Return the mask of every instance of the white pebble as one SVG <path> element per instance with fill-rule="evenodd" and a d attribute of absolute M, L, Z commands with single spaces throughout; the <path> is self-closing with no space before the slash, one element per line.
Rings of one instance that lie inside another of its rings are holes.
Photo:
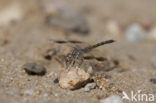
<path fill-rule="evenodd" d="M 5 26 L 9 24 L 10 24 L 11 21 L 17 21 L 21 20 L 22 16 L 22 13 L 21 8 L 19 3 L 13 2 L 14 3 L 9 3 L 11 4 L 7 6 L 9 7 L 3 9 L 3 10 L 0 11 L 0 25 L 5 25 Z"/>
<path fill-rule="evenodd" d="M 30 90 L 26 90 L 25 93 L 27 95 L 33 95 L 34 94 L 34 90 L 32 89 L 28 89 Z"/>
<path fill-rule="evenodd" d="M 58 95 L 58 93 L 56 93 L 53 95 L 57 97 Z"/>
<path fill-rule="evenodd" d="M 113 95 L 105 99 L 101 99 L 100 102 L 101 103 L 123 103 L 122 99 L 120 99 L 122 98 L 117 95 Z"/>
<path fill-rule="evenodd" d="M 92 74 L 93 74 L 93 70 L 92 66 L 90 66 L 87 71 L 87 73 Z"/>
<path fill-rule="evenodd" d="M 140 41 L 145 39 L 145 31 L 142 26 L 136 23 L 132 24 L 129 26 L 128 27 L 126 30 L 126 39 L 131 42 Z"/>
<path fill-rule="evenodd" d="M 96 87 L 96 83 L 89 83 L 85 86 L 84 90 L 87 92 L 91 91 L 90 90 L 95 88 Z"/>

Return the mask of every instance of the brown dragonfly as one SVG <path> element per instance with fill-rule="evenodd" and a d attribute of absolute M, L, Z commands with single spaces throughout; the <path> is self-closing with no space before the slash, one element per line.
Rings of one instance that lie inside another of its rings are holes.
<path fill-rule="evenodd" d="M 103 41 L 93 45 L 82 48 L 75 46 L 71 52 L 64 56 L 64 60 L 66 68 L 69 69 L 75 65 L 77 63 L 79 64 L 77 65 L 81 65 L 81 64 L 83 61 L 83 55 L 86 53 L 88 53 L 94 49 L 100 46 L 107 44 L 113 43 L 115 41 L 113 40 L 105 40 L 107 41 Z M 51 40 L 54 42 L 59 44 L 70 43 L 76 44 L 79 43 L 83 43 L 81 41 L 69 40 L 70 41 L 58 40 Z M 80 62 L 77 61 L 82 61 Z"/>

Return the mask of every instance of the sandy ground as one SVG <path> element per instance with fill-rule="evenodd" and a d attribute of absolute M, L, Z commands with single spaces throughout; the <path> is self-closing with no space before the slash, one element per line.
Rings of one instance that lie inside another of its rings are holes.
<path fill-rule="evenodd" d="M 100 98 L 104 98 L 112 94 L 107 91 L 101 90 L 98 88 L 94 89 L 89 92 L 85 92 L 83 88 L 76 90 L 72 91 L 63 89 L 58 86 L 60 85 L 53 83 L 54 79 L 58 77 L 62 69 L 61 65 L 54 60 L 45 60 L 42 54 L 45 50 L 47 45 L 49 45 L 49 38 L 65 39 L 65 34 L 56 30 L 52 30 L 50 27 L 46 26 L 43 22 L 44 20 L 42 14 L 38 8 L 37 4 L 37 0 L 32 2 L 30 0 L 26 1 L 22 0 L 22 4 L 25 11 L 26 12 L 23 19 L 16 23 L 13 23 L 6 27 L 2 27 L 1 30 L 2 34 L 0 38 L 2 38 L 2 42 L 0 45 L 0 95 L 0 99 L 2 103 L 62 103 L 60 102 L 69 103 L 98 103 Z M 123 71 L 117 68 L 110 71 L 104 73 L 112 77 L 110 79 L 114 83 L 116 87 L 130 95 L 131 91 L 136 92 L 141 89 L 143 94 L 156 94 L 156 85 L 150 82 L 150 78 L 156 77 L 156 72 L 155 68 L 151 65 L 151 58 L 156 55 L 155 53 L 156 49 L 156 42 L 144 41 L 134 43 L 130 43 L 121 36 L 114 37 L 110 36 L 105 32 L 104 28 L 106 20 L 112 19 L 117 21 L 124 26 L 125 26 L 134 21 L 142 20 L 143 21 L 148 21 L 154 25 L 156 17 L 155 12 L 155 5 L 156 1 L 154 0 L 146 1 L 148 0 L 136 0 L 138 1 L 130 0 L 120 0 L 116 1 L 112 0 L 87 0 L 83 1 L 77 0 L 66 0 L 66 2 L 83 15 L 85 16 L 89 24 L 91 32 L 88 36 L 76 35 L 74 33 L 70 33 L 69 39 L 84 41 L 90 44 L 93 44 L 100 41 L 115 38 L 116 42 L 112 44 L 98 48 L 94 55 L 99 55 L 103 57 L 107 56 L 112 58 L 119 59 L 119 62 L 123 63 L 124 67 Z M 20 67 L 24 64 L 31 61 L 39 63 L 43 65 L 47 68 L 47 74 L 43 76 L 30 76 Z M 33 91 L 33 95 L 28 95 L 30 94 L 26 92 L 30 92 Z M 129 101 L 125 100 L 124 103 L 130 103 Z M 6 1 L 5 0 L 1 0 L 0 2 Z M 143 103 L 148 103 L 146 102 L 140 102 Z"/>

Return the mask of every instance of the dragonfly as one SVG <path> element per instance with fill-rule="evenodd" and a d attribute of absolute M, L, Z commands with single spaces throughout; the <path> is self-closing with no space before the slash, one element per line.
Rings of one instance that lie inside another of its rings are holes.
<path fill-rule="evenodd" d="M 71 52 L 64 56 L 64 60 L 66 68 L 69 69 L 75 65 L 76 64 L 78 64 L 79 67 L 82 63 L 83 61 L 83 55 L 86 53 L 88 53 L 94 49 L 98 47 L 103 45 L 108 44 L 115 42 L 115 40 L 107 40 L 105 41 L 104 41 L 97 43 L 93 45 L 92 45 L 82 48 L 75 46 Z M 69 43 L 83 43 L 81 41 L 69 40 L 70 41 L 58 40 L 52 40 L 55 42 L 60 44 Z M 82 62 L 77 62 L 80 61 Z"/>

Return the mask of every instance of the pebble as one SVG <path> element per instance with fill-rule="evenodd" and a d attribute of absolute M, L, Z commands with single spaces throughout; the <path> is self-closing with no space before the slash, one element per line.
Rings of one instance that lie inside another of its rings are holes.
<path fill-rule="evenodd" d="M 59 83 L 59 79 L 57 78 L 53 81 L 55 84 Z"/>
<path fill-rule="evenodd" d="M 151 78 L 150 81 L 151 82 L 154 84 L 156 84 L 156 78 Z"/>
<path fill-rule="evenodd" d="M 87 71 L 88 74 L 89 72 L 89 74 L 93 75 L 94 72 L 92 66 L 90 66 Z"/>
<path fill-rule="evenodd" d="M 60 87 L 64 89 L 68 89 L 73 90 L 78 89 L 84 86 L 89 82 L 91 77 L 89 73 L 87 73 L 82 69 L 77 67 L 73 67 L 69 69 L 67 69 L 61 73 L 60 77 L 59 82 Z"/>
<path fill-rule="evenodd" d="M 54 93 L 54 96 L 57 97 L 58 95 L 58 93 Z"/>
<path fill-rule="evenodd" d="M 69 6 L 69 5 L 62 1 L 54 0 L 42 0 L 42 3 L 41 3 L 43 10 L 47 15 L 46 20 L 45 20 L 47 25 L 50 25 L 48 26 L 64 29 L 65 31 L 69 31 L 79 33 L 88 34 L 89 32 L 89 26 L 87 21 L 85 17 L 81 15 L 78 11 L 74 10 L 75 9 Z"/>
<path fill-rule="evenodd" d="M 142 26 L 139 24 L 136 23 L 129 25 L 126 30 L 126 38 L 129 42 L 133 42 L 140 41 L 145 39 L 145 33 L 146 33 Z"/>
<path fill-rule="evenodd" d="M 85 86 L 84 91 L 89 92 L 90 90 L 95 88 L 96 87 L 96 83 L 89 83 Z"/>
<path fill-rule="evenodd" d="M 46 73 L 46 68 L 39 64 L 33 63 L 34 62 L 31 63 L 27 63 L 22 66 L 22 67 L 26 72 L 27 73 L 30 75 L 45 75 Z"/>
<path fill-rule="evenodd" d="M 120 25 L 118 24 L 119 23 L 113 20 L 109 20 L 106 24 L 106 31 L 113 36 L 117 36 L 115 37 L 121 36 L 121 32 L 122 33 Z"/>
<path fill-rule="evenodd" d="M 100 103 L 123 103 L 122 99 L 120 99 L 122 98 L 117 95 L 113 95 L 104 99 L 102 99 L 101 98 Z"/>
<path fill-rule="evenodd" d="M 32 89 L 28 89 L 30 90 L 26 90 L 25 93 L 27 95 L 33 96 L 32 95 L 34 94 L 34 90 Z"/>
<path fill-rule="evenodd" d="M 7 7 L 1 10 L 0 11 L 0 25 L 5 26 L 9 25 L 12 21 L 16 21 L 14 22 L 21 20 L 23 15 L 22 12 L 21 5 L 19 3 L 15 2 L 12 2 L 8 4 Z"/>

